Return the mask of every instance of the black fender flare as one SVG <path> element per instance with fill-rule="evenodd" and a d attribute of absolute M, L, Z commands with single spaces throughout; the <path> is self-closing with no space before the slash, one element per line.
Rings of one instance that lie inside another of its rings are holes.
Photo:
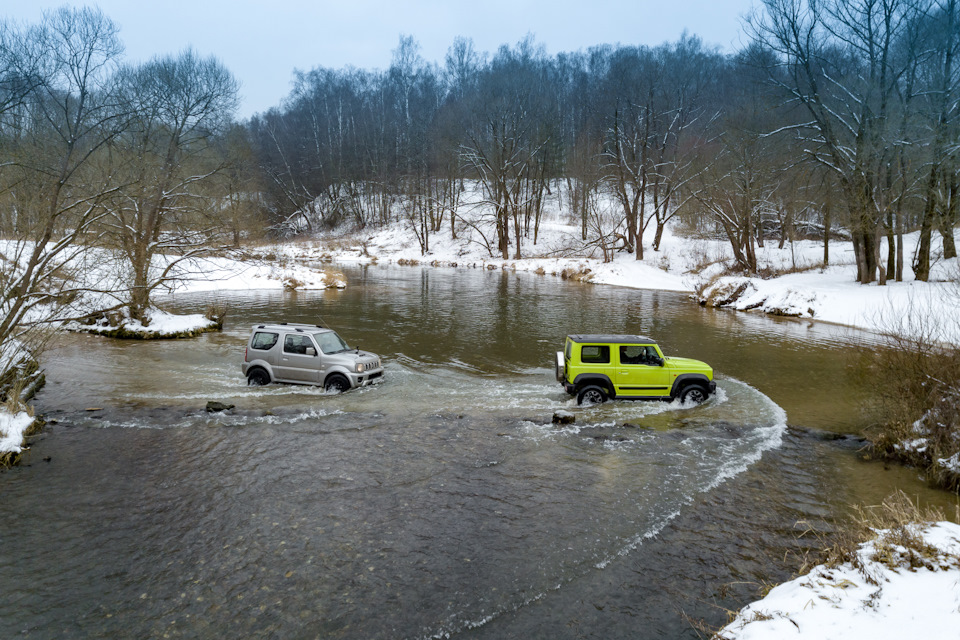
<path fill-rule="evenodd" d="M 586 373 L 577 375 L 573 382 L 574 389 L 579 389 L 583 386 L 591 384 L 595 384 L 605 389 L 609 398 L 616 398 L 616 390 L 610 378 L 604 374 Z"/>
<path fill-rule="evenodd" d="M 700 384 L 710 393 L 710 380 L 705 374 L 682 374 L 677 377 L 674 382 L 669 397 L 674 398 L 678 397 L 684 387 L 692 383 Z"/>

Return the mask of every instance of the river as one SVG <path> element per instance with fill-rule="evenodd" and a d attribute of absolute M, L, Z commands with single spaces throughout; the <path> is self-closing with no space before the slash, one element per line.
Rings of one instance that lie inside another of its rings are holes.
<path fill-rule="evenodd" d="M 170 310 L 197 313 L 216 300 L 231 308 L 224 332 L 186 341 L 132 342 L 77 335 L 60 335 L 44 356 L 48 382 L 34 403 L 50 422 L 20 466 L 0 475 L 3 504 L 0 535 L 0 622 L 15 637 L 535 638 L 698 637 L 691 619 L 721 625 L 728 610 L 753 599 L 763 582 L 786 579 L 815 539 L 804 530 L 828 533 L 854 502 L 875 504 L 897 487 L 926 502 L 952 508 L 949 496 L 927 489 L 912 471 L 862 460 L 858 438 L 868 419 L 862 411 L 876 391 L 859 366 L 862 351 L 874 343 L 869 334 L 836 326 L 703 309 L 683 295 L 581 284 L 507 271 L 345 266 L 347 290 L 180 295 Z M 567 333 L 637 333 L 655 336 L 666 354 L 699 358 L 715 366 L 720 393 L 701 407 L 622 402 L 579 408 L 553 378 L 552 358 Z M 247 387 L 238 369 L 251 324 L 263 321 L 318 322 L 336 328 L 349 343 L 382 355 L 387 369 L 382 384 L 336 396 L 301 386 Z M 576 424 L 556 428 L 549 419 L 561 407 L 576 413 Z M 208 399 L 237 405 L 225 414 L 204 411 Z"/>

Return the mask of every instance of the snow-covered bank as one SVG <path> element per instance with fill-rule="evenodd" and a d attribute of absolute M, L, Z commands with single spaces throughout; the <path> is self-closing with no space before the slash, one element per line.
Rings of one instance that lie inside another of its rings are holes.
<path fill-rule="evenodd" d="M 197 258 L 177 265 L 179 278 L 169 289 L 159 289 L 152 301 L 162 306 L 170 294 L 178 292 L 226 291 L 271 289 L 279 290 L 342 288 L 347 285 L 341 273 L 268 255 L 265 259 L 214 257 Z M 149 323 L 144 325 L 125 316 L 122 310 L 105 314 L 92 324 L 68 323 L 64 328 L 116 337 L 151 339 L 156 338 L 187 337 L 219 328 L 218 320 L 203 314 L 175 315 L 158 308 L 148 310 Z M 75 297 L 69 306 L 60 310 L 61 315 L 80 317 L 114 307 L 123 297 L 123 279 L 118 276 L 116 264 L 105 251 L 91 250 L 91 255 L 84 258 L 83 264 L 73 264 L 79 286 L 86 286 L 91 290 Z M 0 407 L 0 465 L 16 458 L 24 446 L 24 438 L 34 419 L 24 412 L 11 412 L 7 407 Z M 8 344 L 0 345 L 0 376 L 16 367 L 29 354 L 19 341 L 11 340 Z M 43 320 L 51 314 L 40 307 L 32 320 Z M 162 256 L 155 267 L 159 270 L 164 267 Z M 225 303 L 223 311 L 229 312 L 229 304 Z"/>
<path fill-rule="evenodd" d="M 22 451 L 25 434 L 34 421 L 34 418 L 27 413 L 22 411 L 14 413 L 4 410 L 0 410 L 0 458 L 9 453 L 18 453 Z"/>
<path fill-rule="evenodd" d="M 948 522 L 939 522 L 931 525 L 910 525 L 927 546 L 923 549 L 908 548 L 883 538 L 889 532 L 880 532 L 880 538 L 861 545 L 855 562 L 846 562 L 837 566 L 819 565 L 808 574 L 775 587 L 762 599 L 743 608 L 734 620 L 716 635 L 717 640 L 766 640 L 778 638 L 901 640 L 905 638 L 954 638 L 960 636 L 960 525 Z"/>
<path fill-rule="evenodd" d="M 171 281 L 170 286 L 157 289 L 152 299 L 154 303 L 162 305 L 169 295 L 179 292 L 223 292 L 243 290 L 320 290 L 330 288 L 343 288 L 347 285 L 342 274 L 297 261 L 281 259 L 268 250 L 265 258 L 235 257 L 201 257 L 180 263 L 177 268 L 176 279 Z M 173 315 L 159 308 L 152 308 L 147 311 L 147 324 L 129 318 L 123 310 L 104 314 L 91 323 L 71 322 L 64 326 L 69 330 L 82 331 L 113 337 L 153 339 L 159 338 L 192 337 L 205 331 L 218 330 L 222 322 L 212 314 Z M 109 308 L 117 303 L 118 294 L 87 295 L 75 311 L 76 315 L 95 314 L 100 309 Z M 87 272 L 87 278 L 100 282 L 111 282 L 112 272 L 99 273 L 94 269 Z M 155 268 L 159 271 L 164 265 L 161 256 Z M 115 287 L 122 292 L 122 284 Z M 222 311 L 229 311 L 226 304 Z"/>
<path fill-rule="evenodd" d="M 930 282 L 915 281 L 909 267 L 905 267 L 904 282 L 889 281 L 886 286 L 857 284 L 853 243 L 835 240 L 830 243 L 830 266 L 823 268 L 823 242 L 806 240 L 788 243 L 780 250 L 775 240 L 756 250 L 760 271 L 782 275 L 766 278 L 722 275 L 732 263 L 732 253 L 725 239 L 698 237 L 673 226 L 666 227 L 659 251 L 651 250 L 652 233 L 646 233 L 644 260 L 624 251 L 613 252 L 613 259 L 605 263 L 600 249 L 581 240 L 579 222 L 569 220 L 556 206 L 546 212 L 536 244 L 528 240 L 522 248 L 520 261 L 491 256 L 483 236 L 492 237 L 490 230 L 478 233 L 479 219 L 457 228 L 457 237 L 452 239 L 449 226 L 430 236 L 429 249 L 424 255 L 413 229 L 407 224 L 349 234 L 325 234 L 268 248 L 290 260 L 362 262 L 378 261 L 405 264 L 511 269 L 570 277 L 599 284 L 694 293 L 720 307 L 808 318 L 881 332 L 891 329 L 892 324 L 913 313 L 930 314 L 943 324 L 944 340 L 960 343 L 960 299 L 960 265 L 956 259 L 935 262 Z M 904 237 L 908 256 L 916 245 L 917 233 Z"/>

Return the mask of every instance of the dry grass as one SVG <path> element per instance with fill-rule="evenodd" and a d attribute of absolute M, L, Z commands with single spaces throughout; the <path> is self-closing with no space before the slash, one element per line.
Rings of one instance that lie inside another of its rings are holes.
<path fill-rule="evenodd" d="M 229 308 L 226 302 L 222 300 L 215 300 L 208 305 L 204 313 L 205 318 L 215 323 L 218 331 L 222 331 L 225 319 L 229 312 Z"/>
<path fill-rule="evenodd" d="M 938 461 L 949 458 L 960 452 L 960 347 L 944 343 L 943 319 L 926 311 L 919 305 L 888 323 L 884 348 L 875 351 L 866 372 L 873 384 L 884 391 L 876 398 L 877 426 L 867 433 L 876 455 L 922 468 L 934 484 L 951 491 L 960 491 L 960 475 L 942 466 Z"/>
<path fill-rule="evenodd" d="M 31 416 L 34 415 L 33 408 L 24 401 L 24 393 L 29 381 L 22 377 L 18 376 L 13 381 L 7 389 L 0 405 L 2 409 L 11 414 L 15 414 L 24 412 Z"/>
<path fill-rule="evenodd" d="M 792 274 L 813 271 L 822 271 L 825 267 L 823 261 L 818 261 L 812 263 L 778 268 L 768 265 L 758 268 L 756 276 L 762 279 L 771 279 L 782 276 Z"/>
<path fill-rule="evenodd" d="M 922 508 L 901 491 L 897 491 L 884 500 L 880 505 L 855 507 L 853 517 L 832 534 L 828 543 L 823 534 L 813 533 L 817 538 L 824 541 L 822 551 L 805 556 L 798 575 L 804 575 L 819 564 L 834 568 L 846 563 L 858 570 L 870 584 L 876 584 L 875 578 L 868 571 L 859 552 L 860 545 L 873 539 L 873 549 L 868 559 L 893 569 L 900 568 L 916 569 L 936 562 L 940 555 L 938 550 L 925 542 L 922 533 L 924 525 L 945 520 L 944 512 L 936 508 Z"/>

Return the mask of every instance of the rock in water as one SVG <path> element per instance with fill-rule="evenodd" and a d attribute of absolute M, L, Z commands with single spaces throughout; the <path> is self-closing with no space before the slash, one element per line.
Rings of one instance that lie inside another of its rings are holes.
<path fill-rule="evenodd" d="M 575 415 L 569 411 L 562 410 L 556 411 L 553 415 L 552 422 L 555 424 L 570 424 L 575 422 Z"/>
<path fill-rule="evenodd" d="M 225 411 L 231 409 L 236 406 L 232 404 L 227 404 L 215 401 L 208 401 L 206 408 L 206 412 L 216 412 Z"/>

